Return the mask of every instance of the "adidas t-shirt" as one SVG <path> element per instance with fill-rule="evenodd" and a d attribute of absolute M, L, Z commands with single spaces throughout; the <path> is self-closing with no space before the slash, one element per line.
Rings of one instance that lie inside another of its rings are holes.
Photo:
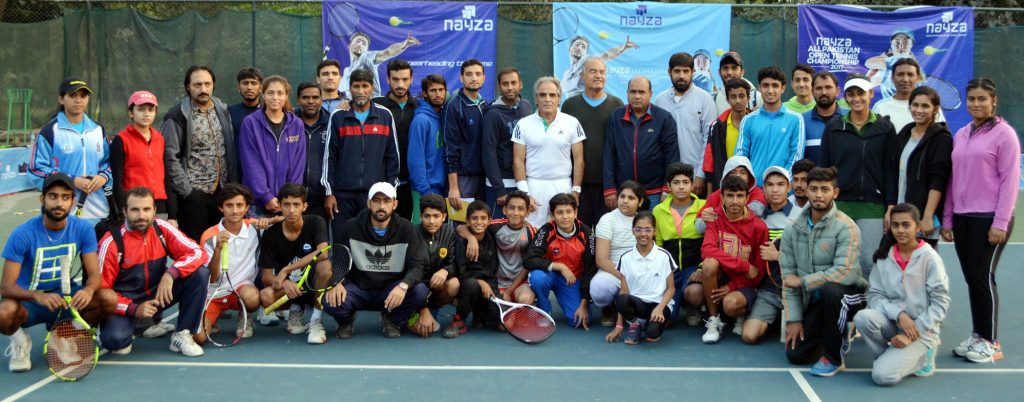
<path fill-rule="evenodd" d="M 511 141 L 526 146 L 526 176 L 531 179 L 553 180 L 570 178 L 573 169 L 571 154 L 572 145 L 586 139 L 583 129 L 576 118 L 565 113 L 559 112 L 551 123 L 547 124 L 537 112 L 519 120 L 514 128 Z"/>
<path fill-rule="evenodd" d="M 654 246 L 647 256 L 642 256 L 635 247 L 624 253 L 619 261 L 618 269 L 626 279 L 631 295 L 649 303 L 660 303 L 667 288 L 667 278 L 672 277 L 676 265 L 669 252 L 661 247 Z M 672 310 L 674 302 L 670 301 L 668 307 Z"/>

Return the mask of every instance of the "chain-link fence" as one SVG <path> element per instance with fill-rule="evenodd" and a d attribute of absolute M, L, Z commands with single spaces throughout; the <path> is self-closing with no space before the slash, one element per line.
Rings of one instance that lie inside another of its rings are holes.
<path fill-rule="evenodd" d="M 192 64 L 205 64 L 220 74 L 216 96 L 231 104 L 240 100 L 235 87 L 234 73 L 244 66 L 255 66 L 267 74 L 282 74 L 297 87 L 298 82 L 314 80 L 315 67 L 322 57 L 321 2 L 297 0 L 268 2 L 232 0 L 210 1 L 70 1 L 0 0 L 0 88 L 4 89 L 0 103 L 0 132 L 39 127 L 57 111 L 57 83 L 67 75 L 83 76 L 96 90 L 88 113 L 114 134 L 127 122 L 125 103 L 129 93 L 142 88 L 156 93 L 164 111 L 183 96 L 183 72 Z M 730 48 L 743 54 L 748 72 L 773 64 L 789 71 L 797 60 L 797 5 L 733 4 Z M 527 80 L 552 73 L 551 3 L 514 1 L 499 3 L 497 65 L 516 65 Z M 975 74 L 992 77 L 998 84 L 1024 82 L 1024 70 L 1006 67 L 1024 59 L 1024 44 L 1010 39 L 1024 32 L 1024 8 L 975 8 Z M 1000 112 L 1014 124 L 1024 122 L 1024 88 L 1018 85 L 1001 86 Z M 29 122 L 24 124 L 23 105 L 30 105 Z M 891 9 L 899 6 L 871 6 L 878 9 Z"/>

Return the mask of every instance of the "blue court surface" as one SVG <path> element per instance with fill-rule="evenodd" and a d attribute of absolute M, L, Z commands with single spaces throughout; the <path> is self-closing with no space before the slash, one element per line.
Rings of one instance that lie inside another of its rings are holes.
<path fill-rule="evenodd" d="M 1024 244 L 1008 246 L 997 278 L 1007 286 L 1002 287 L 1001 339 L 1006 358 L 996 364 L 978 365 L 953 356 L 950 350 L 971 332 L 965 285 L 951 245 L 940 245 L 952 286 L 952 306 L 944 326 L 936 373 L 932 378 L 909 377 L 895 387 L 878 387 L 870 380 L 870 355 L 862 341 L 856 341 L 847 359 L 847 370 L 830 379 L 808 376 L 807 367 L 788 364 L 776 332 L 770 332 L 763 343 L 750 347 L 729 332 L 718 345 L 704 345 L 699 341 L 704 329 L 675 325 L 658 343 L 629 346 L 603 342 L 608 329 L 597 325 L 588 332 L 566 327 L 559 317 L 557 334 L 542 345 L 527 346 L 505 334 L 489 330 L 472 330 L 454 341 L 436 335 L 425 340 L 406 334 L 395 340 L 383 339 L 375 313 L 360 313 L 354 339 L 343 341 L 333 337 L 334 321 L 327 317 L 328 344 L 307 346 L 304 335 L 289 336 L 282 327 L 257 327 L 255 336 L 229 349 L 207 348 L 205 357 L 189 358 L 168 351 L 168 339 L 137 339 L 131 356 L 104 355 L 91 375 L 78 383 L 63 383 L 50 377 L 41 354 L 43 329 L 33 328 L 33 371 L 17 374 L 0 371 L 0 398 L 4 400 L 64 400 L 75 397 L 115 401 L 155 401 L 188 399 L 206 401 L 260 400 L 545 401 L 700 400 L 727 401 L 862 401 L 1013 400 L 1020 396 L 1016 382 L 1024 380 L 1024 337 L 1016 306 L 1024 305 L 1024 295 L 1013 284 L 1024 283 L 1019 261 L 1024 260 Z M 443 309 L 442 325 L 450 320 Z"/>

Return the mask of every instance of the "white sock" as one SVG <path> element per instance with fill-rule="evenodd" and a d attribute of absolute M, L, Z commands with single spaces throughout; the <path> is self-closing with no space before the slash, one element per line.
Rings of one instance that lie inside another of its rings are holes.
<path fill-rule="evenodd" d="M 26 341 L 30 339 L 28 334 L 27 333 L 23 328 L 18 328 L 17 331 L 10 335 L 10 338 L 12 338 L 12 341 L 17 341 L 22 342 Z"/>
<path fill-rule="evenodd" d="M 310 319 L 311 321 L 316 320 L 321 320 L 322 313 L 321 309 L 314 308 L 311 314 L 311 318 Z"/>

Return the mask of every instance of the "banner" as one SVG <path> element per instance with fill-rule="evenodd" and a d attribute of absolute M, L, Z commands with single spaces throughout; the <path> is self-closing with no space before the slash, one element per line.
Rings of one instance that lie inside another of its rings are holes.
<path fill-rule="evenodd" d="M 628 81 L 635 76 L 642 75 L 651 80 L 654 95 L 671 87 L 671 81 L 668 75 L 668 61 L 671 55 L 678 52 L 688 52 L 695 57 L 693 84 L 712 93 L 723 86 L 718 75 L 718 61 L 729 47 L 731 27 L 731 6 L 727 4 L 704 5 L 647 3 L 558 3 L 553 6 L 554 73 L 562 82 L 563 100 L 583 92 L 584 84 L 582 77 L 584 59 L 590 56 L 600 56 L 605 60 L 607 75 L 605 87 L 607 92 L 626 100 Z"/>
<path fill-rule="evenodd" d="M 900 58 L 914 58 L 920 63 L 925 80 L 920 85 L 929 85 L 939 93 L 944 115 L 953 132 L 971 120 L 966 108 L 966 94 L 962 92 L 973 75 L 974 15 L 970 7 L 911 7 L 889 12 L 874 11 L 853 6 L 800 5 L 798 11 L 798 60 L 820 70 L 834 71 L 842 83 L 849 72 L 867 74 L 876 86 L 874 102 L 892 97 L 896 90 L 893 83 L 891 66 Z"/>
<path fill-rule="evenodd" d="M 28 173 L 29 163 L 31 152 L 31 148 L 21 147 L 0 149 L 0 195 L 8 194 L 36 188 L 34 184 L 42 185 L 42 181 L 34 182 L 35 176 Z"/>
<path fill-rule="evenodd" d="M 485 99 L 493 99 L 493 85 L 496 80 L 494 64 L 496 57 L 497 3 L 440 2 L 342 1 L 323 0 L 323 40 L 325 57 L 338 60 L 343 69 L 340 90 L 347 92 L 349 87 L 348 79 L 350 72 L 362 67 L 375 71 L 375 97 L 388 92 L 386 65 L 391 59 L 405 59 L 412 65 L 414 75 L 410 90 L 412 94 L 420 94 L 420 80 L 430 74 L 439 74 L 445 77 L 450 93 L 461 87 L 459 79 L 461 65 L 464 60 L 476 58 L 482 62 L 488 80 L 480 90 Z"/>

